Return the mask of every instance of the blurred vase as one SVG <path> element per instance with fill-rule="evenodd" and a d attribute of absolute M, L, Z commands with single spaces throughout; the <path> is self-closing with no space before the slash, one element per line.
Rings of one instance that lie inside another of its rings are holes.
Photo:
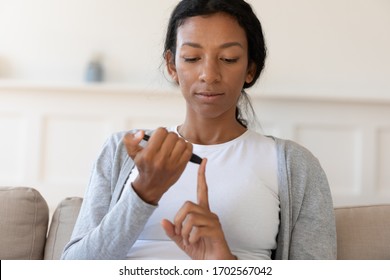
<path fill-rule="evenodd" d="M 87 82 L 102 82 L 104 77 L 104 71 L 102 65 L 99 61 L 95 60 L 93 60 L 88 64 L 86 72 L 86 76 L 85 78 Z"/>

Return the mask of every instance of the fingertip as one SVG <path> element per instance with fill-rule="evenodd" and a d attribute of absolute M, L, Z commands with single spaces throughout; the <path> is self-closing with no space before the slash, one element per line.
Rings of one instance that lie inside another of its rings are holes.
<path fill-rule="evenodd" d="M 138 143 L 141 141 L 144 136 L 144 131 L 140 130 L 136 131 L 138 132 L 132 133 L 130 132 L 125 134 L 124 139 L 125 142 L 129 144 Z"/>
<path fill-rule="evenodd" d="M 174 226 L 169 220 L 165 219 L 164 218 L 161 222 L 161 225 L 168 237 L 172 238 L 175 234 Z"/>
<path fill-rule="evenodd" d="M 170 221 L 166 219 L 162 219 L 161 222 L 161 224 L 164 228 L 164 224 L 165 226 L 168 222 L 169 225 Z"/>
<path fill-rule="evenodd" d="M 143 130 L 139 130 L 134 134 L 134 138 L 137 140 L 141 140 L 144 136 L 145 132 Z"/>
<path fill-rule="evenodd" d="M 200 175 L 204 173 L 205 173 L 207 161 L 207 158 L 203 158 L 200 165 L 198 170 L 198 174 Z"/>

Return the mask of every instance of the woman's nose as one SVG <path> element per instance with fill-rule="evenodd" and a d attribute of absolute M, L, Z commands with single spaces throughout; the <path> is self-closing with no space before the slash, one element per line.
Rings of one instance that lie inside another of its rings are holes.
<path fill-rule="evenodd" d="M 200 81 L 210 84 L 217 82 L 221 80 L 221 73 L 219 67 L 218 62 L 211 60 L 206 60 L 201 66 L 201 71 L 199 77 Z"/>

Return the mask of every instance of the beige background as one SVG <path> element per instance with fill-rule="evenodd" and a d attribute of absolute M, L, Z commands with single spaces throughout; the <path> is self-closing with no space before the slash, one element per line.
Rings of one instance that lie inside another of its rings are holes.
<path fill-rule="evenodd" d="M 176 0 L 149 0 L 145 1 L 123 0 L 0 0 L 0 78 L 39 82 L 77 83 L 83 80 L 86 64 L 97 52 L 103 56 L 107 81 L 114 83 L 124 83 L 144 88 L 164 88 L 168 87 L 160 69 L 163 41 L 167 20 Z M 372 96 L 389 98 L 390 92 L 390 15 L 390 1 L 386 0 L 250 0 L 263 25 L 269 51 L 266 72 L 258 87 L 260 91 L 296 95 Z"/>
<path fill-rule="evenodd" d="M 166 23 L 175 0 L 132 1 L 128 0 L 0 0 L 0 185 L 28 185 L 38 188 L 47 199 L 51 210 L 65 196 L 83 196 L 93 162 L 106 138 L 115 131 L 133 128 L 149 128 L 179 124 L 184 114 L 184 105 L 181 96 L 164 77 L 161 56 Z M 252 5 L 262 21 L 269 51 L 266 70 L 258 85 L 250 91 L 259 118 L 265 133 L 295 140 L 309 148 L 321 161 L 328 176 L 336 205 L 379 203 L 390 202 L 390 31 L 390 0 L 293 0 L 251 0 Z M 83 83 L 86 65 L 97 52 L 102 55 L 107 78 L 104 84 L 92 85 Z"/>

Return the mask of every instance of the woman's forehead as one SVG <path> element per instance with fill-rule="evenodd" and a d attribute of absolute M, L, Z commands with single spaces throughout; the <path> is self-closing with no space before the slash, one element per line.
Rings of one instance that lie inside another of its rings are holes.
<path fill-rule="evenodd" d="M 180 45 L 189 43 L 214 42 L 220 44 L 224 44 L 228 42 L 238 42 L 242 45 L 246 46 L 246 36 L 245 31 L 234 17 L 224 13 L 217 13 L 212 15 L 202 16 L 196 16 L 187 18 L 179 27 L 177 33 L 177 44 Z"/>

